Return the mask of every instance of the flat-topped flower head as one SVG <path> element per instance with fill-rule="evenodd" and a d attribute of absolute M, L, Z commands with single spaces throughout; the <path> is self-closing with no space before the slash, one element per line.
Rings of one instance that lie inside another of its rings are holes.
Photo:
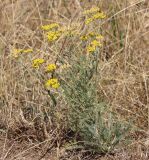
<path fill-rule="evenodd" d="M 13 52 L 12 56 L 16 58 L 20 55 L 24 53 L 29 53 L 33 52 L 33 49 L 14 49 Z"/>
<path fill-rule="evenodd" d="M 83 41 L 87 41 L 88 40 L 88 36 L 86 35 L 84 35 L 79 38 Z"/>
<path fill-rule="evenodd" d="M 103 36 L 102 35 L 95 32 L 91 32 L 87 34 L 80 37 L 80 38 L 82 41 L 86 41 L 90 39 L 99 40 L 103 39 Z"/>
<path fill-rule="evenodd" d="M 96 51 L 96 47 L 92 45 L 88 45 L 90 46 L 87 46 L 87 51 L 88 53 L 92 53 Z"/>
<path fill-rule="evenodd" d="M 87 51 L 88 53 L 92 53 L 96 51 L 97 48 L 102 46 L 103 45 L 99 42 L 101 41 L 97 41 L 96 39 L 92 41 L 91 41 L 89 45 L 87 47 Z"/>
<path fill-rule="evenodd" d="M 27 49 L 23 50 L 23 53 L 29 53 L 33 52 L 33 49 Z"/>
<path fill-rule="evenodd" d="M 32 67 L 35 68 L 39 68 L 39 66 L 45 62 L 45 60 L 41 58 L 36 58 L 38 59 L 34 59 L 32 62 Z"/>
<path fill-rule="evenodd" d="M 53 24 L 45 25 L 41 26 L 41 29 L 45 31 L 48 31 L 52 29 L 60 27 L 59 26 L 59 24 L 55 23 L 51 23 Z"/>
<path fill-rule="evenodd" d="M 92 37 L 94 37 L 98 34 L 95 32 L 91 32 L 87 34 L 89 35 L 87 36 Z"/>
<path fill-rule="evenodd" d="M 103 45 L 99 42 L 100 41 L 95 40 L 94 39 L 91 43 L 92 46 L 99 47 Z"/>
<path fill-rule="evenodd" d="M 87 18 L 85 21 L 86 26 L 87 25 L 90 24 L 93 20 L 93 18 Z"/>
<path fill-rule="evenodd" d="M 91 23 L 92 22 L 93 22 L 98 19 L 104 19 L 106 16 L 106 14 L 99 9 L 101 8 L 96 7 L 92 7 L 91 9 L 84 11 L 84 13 L 87 17 L 85 21 L 86 26 L 87 25 Z"/>
<path fill-rule="evenodd" d="M 83 14 L 88 15 L 88 14 L 92 14 L 100 11 L 100 8 L 98 7 L 92 7 L 91 9 L 87 10 L 84 11 Z"/>
<path fill-rule="evenodd" d="M 51 64 L 47 65 L 45 69 L 47 73 L 48 72 L 54 72 L 52 71 L 56 70 L 57 66 L 54 64 Z"/>
<path fill-rule="evenodd" d="M 96 20 L 97 19 L 102 19 L 106 18 L 106 14 L 103 12 L 99 12 L 95 13 L 92 17 L 92 19 Z"/>
<path fill-rule="evenodd" d="M 61 35 L 61 32 L 59 31 L 50 31 L 47 33 L 47 37 L 48 41 L 52 42 L 53 41 L 57 40 Z"/>
<path fill-rule="evenodd" d="M 60 87 L 60 83 L 59 83 L 57 78 L 52 78 L 48 80 L 47 80 L 45 84 L 45 87 L 48 89 L 52 88 L 56 89 Z"/>
<path fill-rule="evenodd" d="M 97 37 L 101 39 L 104 37 L 102 35 L 97 33 L 98 32 L 91 32 L 87 34 L 89 35 L 87 36 L 92 37 L 97 38 Z"/>

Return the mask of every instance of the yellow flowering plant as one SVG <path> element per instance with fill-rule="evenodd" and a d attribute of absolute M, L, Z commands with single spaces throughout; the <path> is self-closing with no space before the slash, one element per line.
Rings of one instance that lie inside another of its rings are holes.
<path fill-rule="evenodd" d="M 57 41 L 61 36 L 64 40 L 65 41 L 62 40 L 58 43 L 62 43 L 62 48 L 60 48 L 60 53 L 64 52 L 63 51 L 65 43 L 69 43 L 67 50 L 71 52 L 72 52 L 72 48 L 76 48 L 77 47 L 73 44 L 76 37 L 77 42 L 80 38 L 83 42 L 84 40 L 86 44 L 85 51 L 87 53 L 91 53 L 96 52 L 97 48 L 101 47 L 101 35 L 97 33 L 89 32 L 83 35 L 81 35 L 81 27 L 80 23 L 73 23 L 73 22 L 68 25 L 61 25 L 57 23 L 53 23 L 41 26 L 41 30 L 43 30 L 48 42 L 49 41 L 53 47 L 55 43 L 51 43 Z M 67 68 L 65 64 L 66 63 L 61 62 L 64 61 L 59 58 L 63 59 L 63 53 L 62 55 L 58 55 L 58 56 L 55 63 L 48 64 L 48 62 L 43 58 L 37 58 L 32 60 L 32 67 L 36 69 L 37 69 L 41 68 L 41 70 L 37 70 L 38 72 L 42 71 L 43 68 L 45 68 L 45 71 L 43 75 L 43 78 L 45 82 L 45 86 L 46 90 L 54 89 L 58 89 L 60 86 L 60 82 L 59 82 L 57 77 L 61 77 L 56 73 L 60 70 L 60 72 L 61 72 L 69 68 L 67 64 Z M 101 11 L 98 7 L 94 7 L 90 9 L 85 11 L 84 12 L 83 14 L 87 17 L 86 21 L 88 21 L 88 24 L 92 21 L 96 19 L 101 19 L 99 18 L 104 17 Z M 33 52 L 33 49 L 16 49 L 14 52 L 14 56 L 17 57 L 23 53 L 29 53 Z M 58 62 L 59 63 L 60 62 L 62 67 L 58 67 L 56 63 Z M 69 66 L 71 66 L 71 62 L 68 62 Z"/>
<path fill-rule="evenodd" d="M 99 33 L 99 31 L 91 32 L 90 28 L 94 28 L 94 23 L 92 23 L 92 26 L 88 25 L 96 20 L 100 20 L 106 17 L 105 13 L 102 12 L 100 8 L 96 7 L 91 8 L 91 9 L 84 11 L 83 16 L 86 16 L 86 18 L 82 25 L 77 23 L 76 27 L 72 24 L 64 25 L 60 25 L 56 23 L 49 24 L 41 26 L 41 28 L 46 36 L 46 38 L 50 45 L 50 55 L 44 56 L 43 54 L 40 56 L 44 58 L 37 58 L 32 60 L 32 66 L 36 74 L 40 79 L 43 85 L 46 92 L 50 97 L 55 107 L 57 104 L 58 99 L 57 92 L 63 98 L 63 102 L 67 104 L 68 109 L 68 113 L 66 115 L 68 122 L 69 129 L 74 133 L 74 137 L 80 136 L 82 142 L 76 142 L 80 145 L 84 146 L 84 148 L 90 148 L 97 152 L 104 153 L 108 152 L 118 143 L 121 138 L 122 133 L 126 131 L 120 126 L 111 121 L 111 112 L 106 108 L 108 108 L 102 101 L 96 88 L 100 82 L 100 78 L 96 75 L 100 69 L 99 64 L 99 60 L 100 48 L 102 45 L 102 41 L 103 37 Z M 19 49 L 15 51 L 15 56 L 17 57 L 23 53 L 28 53 L 32 52 L 32 49 Z M 53 63 L 49 63 L 50 59 Z M 52 57 L 51 59 L 48 57 Z M 91 53 L 93 54 L 86 54 Z"/>

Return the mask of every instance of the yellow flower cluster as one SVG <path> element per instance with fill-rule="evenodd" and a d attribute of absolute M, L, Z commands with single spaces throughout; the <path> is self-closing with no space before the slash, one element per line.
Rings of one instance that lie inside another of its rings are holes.
<path fill-rule="evenodd" d="M 78 26 L 78 24 L 71 24 L 70 26 L 60 27 L 57 23 L 53 23 L 49 25 L 45 25 L 41 27 L 43 29 L 41 30 L 47 31 L 46 34 L 46 36 L 49 42 L 51 42 L 55 41 L 60 38 L 60 37 L 63 33 L 64 36 L 73 36 L 77 34 L 78 34 L 78 30 L 76 26 Z"/>
<path fill-rule="evenodd" d="M 46 31 L 50 30 L 54 28 L 58 28 L 59 26 L 59 24 L 55 23 L 51 23 L 53 24 L 45 25 L 41 26 L 41 29 L 45 31 Z"/>
<path fill-rule="evenodd" d="M 45 25 L 41 26 L 41 29 L 45 31 L 47 31 L 46 34 L 46 36 L 49 42 L 55 41 L 56 40 L 60 37 L 62 33 L 61 29 L 58 28 L 60 27 L 59 24 L 55 23 L 51 23 L 53 24 Z"/>
<path fill-rule="evenodd" d="M 84 14 L 88 16 L 88 17 L 85 22 L 85 24 L 88 24 L 98 19 L 104 19 L 106 17 L 105 13 L 100 10 L 100 8 L 96 7 L 92 7 L 91 9 L 84 11 Z"/>
<path fill-rule="evenodd" d="M 88 24 L 92 22 L 93 20 L 93 18 L 87 18 L 85 22 L 85 24 Z"/>
<path fill-rule="evenodd" d="M 35 68 L 39 68 L 39 66 L 45 62 L 45 60 L 41 58 L 36 58 L 38 59 L 34 59 L 32 62 L 32 67 Z"/>
<path fill-rule="evenodd" d="M 45 84 L 45 85 L 47 89 L 51 88 L 51 87 L 55 89 L 59 88 L 60 84 L 58 81 L 58 79 L 54 78 L 47 80 Z"/>
<path fill-rule="evenodd" d="M 104 38 L 103 37 L 101 34 L 100 34 L 93 32 L 91 32 L 86 35 L 81 36 L 81 38 L 80 39 L 84 41 L 88 40 L 90 38 L 94 38 L 99 40 Z"/>
<path fill-rule="evenodd" d="M 91 45 L 97 47 L 97 46 L 100 47 L 101 45 L 101 43 L 99 41 L 95 40 L 94 39 L 91 43 Z"/>
<path fill-rule="evenodd" d="M 58 81 L 58 79 L 54 78 L 50 78 L 52 79 L 47 80 L 45 84 L 45 87 L 48 89 L 52 88 L 56 89 L 59 88 L 60 84 Z M 45 60 L 41 58 L 36 58 L 38 59 L 34 59 L 32 62 L 32 67 L 35 68 L 39 68 L 41 64 L 42 64 L 46 61 Z M 51 72 L 55 70 L 56 70 L 57 66 L 54 64 L 51 64 L 47 65 L 45 69 L 46 69 L 46 72 Z"/>
<path fill-rule="evenodd" d="M 87 35 L 83 35 L 83 37 L 82 35 L 80 39 L 84 41 L 88 40 L 88 36 Z"/>
<path fill-rule="evenodd" d="M 61 31 L 49 31 L 47 34 L 47 39 L 51 42 L 57 40 L 61 35 Z"/>
<path fill-rule="evenodd" d="M 49 64 L 46 68 L 46 72 L 51 72 L 55 70 L 56 70 L 57 66 L 54 64 Z"/>
<path fill-rule="evenodd" d="M 94 32 L 90 32 L 88 35 L 89 37 L 99 40 L 103 39 L 103 36 L 100 34 Z"/>
<path fill-rule="evenodd" d="M 97 47 L 98 47 L 102 46 L 100 42 L 96 40 L 93 40 L 87 47 L 88 54 L 89 53 L 91 53 L 96 51 Z"/>
<path fill-rule="evenodd" d="M 87 47 L 87 52 L 90 53 L 95 52 L 97 48 L 97 47 L 101 47 L 102 45 L 100 40 L 103 39 L 103 36 L 99 34 L 94 32 L 91 32 L 87 34 L 82 36 L 81 39 L 83 41 L 85 41 L 90 40 L 88 41 L 92 40 L 91 41 Z"/>
<path fill-rule="evenodd" d="M 93 21 L 94 20 L 99 19 L 103 19 L 107 16 L 102 12 L 99 12 L 95 14 L 92 16 Z"/>
<path fill-rule="evenodd" d="M 14 49 L 13 52 L 13 57 L 17 58 L 20 54 L 25 53 L 29 53 L 33 52 L 33 49 Z"/>
<path fill-rule="evenodd" d="M 97 48 L 97 47 L 101 47 L 102 45 L 99 41 L 95 40 L 93 40 L 87 47 L 87 52 L 90 53 L 95 52 Z"/>
<path fill-rule="evenodd" d="M 84 11 L 83 14 L 88 15 L 88 14 L 92 14 L 100 11 L 100 8 L 96 7 L 92 7 L 91 9 L 87 10 Z"/>
<path fill-rule="evenodd" d="M 87 49 L 88 53 L 91 53 L 96 51 L 96 47 L 90 45 L 86 47 L 88 48 Z"/>
<path fill-rule="evenodd" d="M 33 49 L 27 49 L 22 51 L 24 52 L 22 53 L 29 53 L 33 52 Z"/>

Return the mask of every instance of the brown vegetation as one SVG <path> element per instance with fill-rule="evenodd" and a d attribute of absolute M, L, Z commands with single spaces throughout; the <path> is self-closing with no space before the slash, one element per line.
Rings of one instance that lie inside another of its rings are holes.
<path fill-rule="evenodd" d="M 74 159 L 78 160 L 91 155 L 85 155 L 80 151 L 66 152 L 62 146 L 67 139 L 65 131 L 65 125 L 66 117 L 60 113 L 65 113 L 65 107 L 57 107 L 56 111 L 57 121 L 46 123 L 42 115 L 48 112 L 51 103 L 48 96 L 41 86 L 41 82 L 39 78 L 34 77 L 32 70 L 28 67 L 25 71 L 22 66 L 17 64 L 15 60 L 11 58 L 11 53 L 13 48 L 35 48 L 49 53 L 53 51 L 51 46 L 43 39 L 40 29 L 41 25 L 53 22 L 58 22 L 62 24 L 66 24 L 79 21 L 80 15 L 83 10 L 92 6 L 99 5 L 102 9 L 107 14 L 107 18 L 101 22 L 101 31 L 104 38 L 104 43 L 100 55 L 100 82 L 98 86 L 99 93 L 104 100 L 111 106 L 111 110 L 117 115 L 118 119 L 127 121 L 131 120 L 133 124 L 133 128 L 138 130 L 128 135 L 134 139 L 126 150 L 124 146 L 113 155 L 106 155 L 105 157 L 95 156 L 98 159 L 122 159 L 127 160 L 140 159 L 144 160 L 149 159 L 147 147 L 149 144 L 148 136 L 149 114 L 149 29 L 149 0 L 70 0 L 0 0 L 0 128 L 1 136 L 5 141 L 0 142 L 3 149 L 0 149 L 1 159 L 12 159 L 17 158 L 25 154 L 33 148 L 35 153 L 38 149 L 40 156 L 32 157 L 26 156 L 26 159 L 36 159 L 45 154 L 49 147 L 56 158 L 57 159 Z M 25 147 L 19 150 L 19 153 L 13 153 L 13 144 L 17 144 L 18 140 L 22 144 L 18 144 L 19 148 L 24 145 Z M 30 64 L 27 60 L 23 58 L 22 63 Z M 58 106 L 62 106 L 63 102 L 59 100 Z M 55 57 L 48 56 L 52 62 Z M 97 25 L 93 30 L 99 29 Z M 46 155 L 48 160 L 50 158 Z M 135 150 L 135 153 L 131 153 Z M 89 159 L 94 159 L 90 157 Z"/>

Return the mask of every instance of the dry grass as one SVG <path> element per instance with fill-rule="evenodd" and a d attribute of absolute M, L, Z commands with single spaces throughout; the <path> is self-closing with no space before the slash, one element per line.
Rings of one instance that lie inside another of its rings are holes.
<path fill-rule="evenodd" d="M 61 145 L 63 134 L 59 130 L 66 127 L 64 126 L 54 129 L 54 124 L 49 124 L 52 129 L 50 135 L 46 132 L 50 130 L 39 115 L 48 112 L 49 98 L 41 88 L 39 79 L 34 77 L 31 69 L 28 67 L 25 73 L 22 66 L 17 64 L 15 60 L 11 58 L 10 54 L 13 48 L 19 47 L 24 48 L 34 48 L 51 53 L 53 50 L 42 37 L 41 32 L 39 28 L 42 24 L 46 24 L 52 22 L 58 22 L 65 24 L 78 20 L 82 10 L 99 3 L 101 7 L 107 14 L 108 18 L 102 22 L 102 34 L 105 36 L 104 43 L 100 57 L 100 75 L 101 80 L 99 84 L 99 91 L 104 99 L 111 105 L 114 112 L 117 113 L 120 119 L 132 120 L 134 127 L 138 127 L 146 135 L 148 134 L 149 116 L 149 46 L 149 4 L 148 0 L 105 0 L 94 0 L 96 1 L 88 0 L 83 1 L 79 0 L 60 0 L 56 1 L 52 0 L 0 0 L 0 129 L 4 136 L 11 138 L 18 136 L 23 137 L 33 143 L 32 139 L 39 141 L 42 141 L 46 139 L 58 139 L 59 145 Z M 148 145 L 148 141 L 140 135 L 134 134 L 138 145 L 136 154 L 139 159 L 147 159 L 147 150 L 143 153 L 143 142 Z M 131 155 L 130 155 L 124 151 L 123 155 L 116 156 L 115 159 L 131 159 Z M 65 120 L 62 114 L 57 123 Z M 25 59 L 22 61 L 29 65 L 29 62 Z M 57 114 L 61 112 L 61 108 L 56 110 Z M 52 61 L 56 57 L 48 57 Z M 44 143 L 44 148 L 48 147 L 48 144 Z M 60 157 L 57 150 L 57 159 Z"/>

